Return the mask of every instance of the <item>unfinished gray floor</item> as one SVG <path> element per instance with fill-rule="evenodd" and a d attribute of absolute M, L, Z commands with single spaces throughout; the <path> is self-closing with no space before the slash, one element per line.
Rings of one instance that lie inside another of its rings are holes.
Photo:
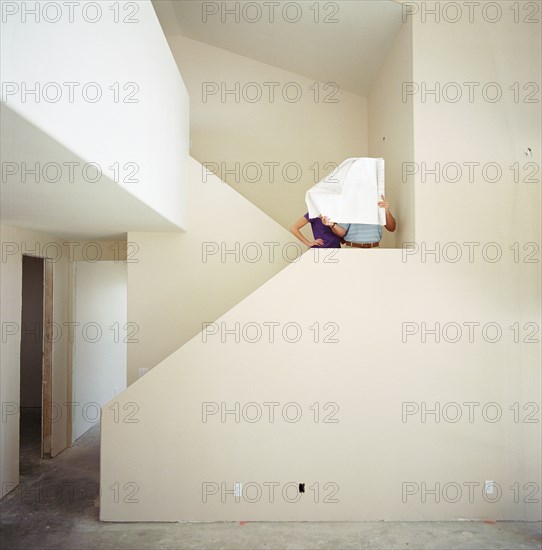
<path fill-rule="evenodd" d="M 542 547 L 541 524 L 537 522 L 500 522 L 491 524 L 480 522 L 406 522 L 322 523 L 270 523 L 138 524 L 100 523 L 98 519 L 98 504 L 96 497 L 99 478 L 99 427 L 96 426 L 81 438 L 76 445 L 52 460 L 42 460 L 37 457 L 39 445 L 26 444 L 22 450 L 21 485 L 2 500 L 0 545 L 2 549 L 64 549 L 68 550 L 97 549 L 289 549 L 480 549 L 495 550 L 538 549 Z M 26 437 L 34 429 L 29 425 L 24 432 Z"/>

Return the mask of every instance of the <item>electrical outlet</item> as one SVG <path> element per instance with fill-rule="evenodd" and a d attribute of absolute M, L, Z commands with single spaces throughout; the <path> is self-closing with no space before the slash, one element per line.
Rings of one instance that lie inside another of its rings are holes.
<path fill-rule="evenodd" d="M 493 494 L 494 487 L 493 482 L 494 481 L 487 481 L 486 479 L 484 488 L 485 494 Z"/>
<path fill-rule="evenodd" d="M 234 496 L 237 497 L 241 497 L 242 493 L 242 483 L 238 482 L 237 481 L 234 485 Z"/>

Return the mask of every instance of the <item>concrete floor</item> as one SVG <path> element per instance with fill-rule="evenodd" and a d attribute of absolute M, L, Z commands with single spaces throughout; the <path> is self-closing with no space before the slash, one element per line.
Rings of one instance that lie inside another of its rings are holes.
<path fill-rule="evenodd" d="M 27 550 L 36 549 L 74 550 L 93 549 L 128 549 L 132 550 L 157 549 L 369 549 L 449 550 L 454 549 L 514 550 L 542 548 L 541 524 L 537 522 L 500 522 L 491 524 L 480 522 L 422 522 L 304 523 L 227 523 L 141 524 L 100 523 L 98 519 L 98 503 L 96 497 L 99 478 L 99 426 L 95 427 L 77 441 L 76 445 L 51 460 L 40 460 L 39 455 L 39 416 L 22 425 L 21 484 L 2 500 L 0 546 L 2 550 L 15 549 Z M 35 487 L 41 487 L 42 493 L 37 492 Z M 32 435 L 37 436 L 32 444 Z"/>

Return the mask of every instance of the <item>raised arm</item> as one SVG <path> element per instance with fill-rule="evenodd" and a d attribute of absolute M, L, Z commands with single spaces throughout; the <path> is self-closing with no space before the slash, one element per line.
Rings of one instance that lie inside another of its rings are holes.
<path fill-rule="evenodd" d="M 386 221 L 385 228 L 390 232 L 394 232 L 396 229 L 396 221 L 392 214 L 390 213 L 389 208 L 389 203 L 382 194 L 381 196 L 382 200 L 378 204 L 379 207 L 385 208 L 386 216 Z"/>

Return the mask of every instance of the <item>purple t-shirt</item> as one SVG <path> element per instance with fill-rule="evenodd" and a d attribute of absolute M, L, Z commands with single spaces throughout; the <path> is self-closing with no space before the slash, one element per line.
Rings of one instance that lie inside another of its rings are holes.
<path fill-rule="evenodd" d="M 340 238 L 332 232 L 331 228 L 323 224 L 322 220 L 319 217 L 315 218 L 309 219 L 309 215 L 307 212 L 304 216 L 309 222 L 311 224 L 312 230 L 314 236 L 314 240 L 318 239 L 322 239 L 324 243 L 321 247 L 316 246 L 310 248 L 341 248 L 341 242 Z"/>

